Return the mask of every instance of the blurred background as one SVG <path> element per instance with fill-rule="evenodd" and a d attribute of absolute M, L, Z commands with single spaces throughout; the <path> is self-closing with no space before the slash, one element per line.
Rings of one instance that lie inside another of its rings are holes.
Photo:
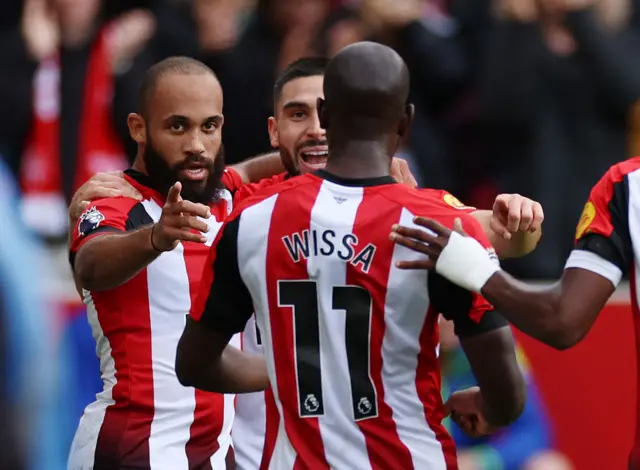
<path fill-rule="evenodd" d="M 0 469 L 34 468 L 40 470 L 64 468 L 66 453 L 82 409 L 100 388 L 99 367 L 84 310 L 74 288 L 67 260 L 67 206 L 73 192 L 94 173 L 125 168 L 136 154 L 126 126 L 126 114 L 136 111 L 137 90 L 145 69 L 167 56 L 187 55 L 205 62 L 218 74 L 225 96 L 224 143 L 229 164 L 270 150 L 266 122 L 272 111 L 272 83 L 283 66 L 305 55 L 332 55 L 347 44 L 368 38 L 394 47 L 409 65 L 416 116 L 412 133 L 401 151 L 422 186 L 448 189 L 467 204 L 488 209 L 499 192 L 517 192 L 542 202 L 546 216 L 543 240 L 534 254 L 505 266 L 516 276 L 543 281 L 557 277 L 571 248 L 575 225 L 590 189 L 609 166 L 640 151 L 640 0 L 0 0 L 0 237 L 0 381 L 0 420 L 12 424 L 0 433 Z M 461 447 L 461 470 L 624 469 L 634 430 L 636 375 L 630 310 L 624 285 L 584 343 L 563 354 L 521 337 L 520 363 L 526 369 L 533 399 L 521 422 L 490 441 L 469 442 L 452 429 Z M 448 391 L 470 385 L 474 380 L 458 353 L 455 338 L 445 338 L 443 362 Z"/>

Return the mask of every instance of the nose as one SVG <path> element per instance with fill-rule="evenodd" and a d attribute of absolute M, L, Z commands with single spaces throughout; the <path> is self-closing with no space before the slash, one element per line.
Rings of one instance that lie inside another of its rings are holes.
<path fill-rule="evenodd" d="M 205 151 L 204 141 L 202 136 L 198 130 L 194 130 L 194 131 L 188 134 L 184 149 L 185 153 L 192 154 L 203 154 Z"/>
<path fill-rule="evenodd" d="M 320 125 L 320 121 L 318 116 L 314 116 L 309 124 L 307 131 L 308 137 L 318 140 L 324 140 L 326 135 L 326 131 Z"/>

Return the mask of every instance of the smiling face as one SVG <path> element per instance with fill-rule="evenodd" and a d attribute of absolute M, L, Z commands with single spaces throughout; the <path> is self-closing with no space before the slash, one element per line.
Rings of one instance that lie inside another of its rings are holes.
<path fill-rule="evenodd" d="M 317 105 L 318 98 L 323 98 L 323 75 L 297 78 L 290 81 L 285 84 L 276 103 L 276 116 L 269 118 L 269 132 L 272 146 L 279 148 L 282 160 L 285 167 L 290 174 L 302 174 L 324 168 L 326 164 L 328 155 L 328 147 L 326 137 L 326 131 L 320 127 Z"/>
<path fill-rule="evenodd" d="M 173 73 L 159 79 L 150 99 L 145 117 L 138 115 L 130 115 L 130 128 L 132 136 L 137 143 L 144 148 L 143 159 L 145 170 L 162 192 L 166 192 L 173 183 L 179 181 L 183 184 L 182 198 L 197 202 L 210 202 L 220 184 L 221 173 L 224 167 L 221 134 L 223 122 L 222 109 L 222 93 L 220 85 L 214 75 L 207 73 L 184 74 Z"/>

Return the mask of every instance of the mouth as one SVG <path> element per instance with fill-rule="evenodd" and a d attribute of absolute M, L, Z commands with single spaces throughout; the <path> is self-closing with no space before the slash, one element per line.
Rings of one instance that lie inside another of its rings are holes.
<path fill-rule="evenodd" d="M 183 169 L 179 172 L 186 180 L 193 181 L 202 181 L 206 179 L 208 175 L 208 169 L 204 167 L 200 166 L 194 166 L 192 167 Z"/>
<path fill-rule="evenodd" d="M 328 149 L 325 145 L 321 147 L 318 147 L 306 149 L 300 152 L 301 158 L 305 165 L 306 166 L 312 169 L 322 169 L 326 166 L 328 155 Z"/>

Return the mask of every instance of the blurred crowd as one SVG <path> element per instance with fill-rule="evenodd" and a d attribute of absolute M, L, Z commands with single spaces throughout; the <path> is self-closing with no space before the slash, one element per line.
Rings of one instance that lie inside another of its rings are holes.
<path fill-rule="evenodd" d="M 407 159 L 421 186 L 448 189 L 467 204 L 486 208 L 498 192 L 517 192 L 542 202 L 546 216 L 543 240 L 534 254 L 508 266 L 518 277 L 556 278 L 572 245 L 574 227 L 589 190 L 610 165 L 626 158 L 639 146 L 634 129 L 640 113 L 640 0 L 229 0 L 0 0 L 0 173 L 19 189 L 15 198 L 22 222 L 51 246 L 63 246 L 68 231 L 66 209 L 73 192 L 94 173 L 125 168 L 136 152 L 129 134 L 126 115 L 137 110 L 138 86 L 147 67 L 168 56 L 183 55 L 199 58 L 217 73 L 224 91 L 224 148 L 228 164 L 270 151 L 266 122 L 273 109 L 273 83 L 277 73 L 297 58 L 313 55 L 331 56 L 347 44 L 368 38 L 394 47 L 408 64 L 412 79 L 411 100 L 416 106 L 415 125 L 399 156 Z M 10 215 L 1 214 L 3 239 Z"/>
<path fill-rule="evenodd" d="M 15 175 L 23 192 L 22 213 L 27 224 L 51 240 L 66 232 L 64 207 L 75 189 L 94 172 L 125 167 L 135 151 L 127 129 L 127 113 L 136 110 L 137 90 L 142 74 L 152 63 L 172 55 L 188 55 L 202 60 L 218 74 L 225 93 L 224 143 L 229 164 L 270 150 L 265 123 L 272 110 L 273 78 L 285 65 L 304 55 L 332 55 L 344 45 L 367 38 L 391 45 L 405 58 L 412 75 L 411 100 L 416 104 L 417 116 L 413 131 L 402 150 L 422 185 L 448 189 L 469 205 L 487 206 L 497 192 L 518 192 L 541 202 L 546 212 L 545 237 L 534 255 L 510 266 L 512 271 L 523 277 L 548 278 L 558 275 L 572 242 L 573 229 L 589 189 L 608 166 L 629 156 L 635 103 L 640 97 L 640 15 L 635 0 L 354 0 L 23 0 L 3 0 L 0 21 L 0 105 L 0 155 Z"/>

